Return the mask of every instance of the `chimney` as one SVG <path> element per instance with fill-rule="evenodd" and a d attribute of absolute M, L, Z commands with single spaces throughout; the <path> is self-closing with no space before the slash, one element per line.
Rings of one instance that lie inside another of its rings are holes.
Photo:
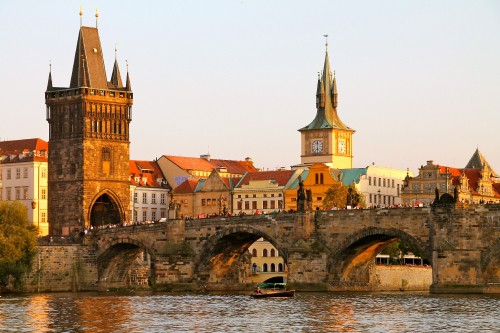
<path fill-rule="evenodd" d="M 200 158 L 204 159 L 208 161 L 210 161 L 210 154 L 202 154 L 204 155 L 200 155 Z"/>

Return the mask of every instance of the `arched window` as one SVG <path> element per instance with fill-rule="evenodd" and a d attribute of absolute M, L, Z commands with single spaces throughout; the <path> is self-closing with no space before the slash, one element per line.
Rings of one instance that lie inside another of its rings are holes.
<path fill-rule="evenodd" d="M 275 257 L 275 249 L 273 249 L 275 248 L 271 249 L 270 254 L 271 257 Z"/>
<path fill-rule="evenodd" d="M 317 173 L 315 175 L 315 184 L 318 184 L 319 182 L 318 178 L 319 180 L 319 177 Z"/>
<path fill-rule="evenodd" d="M 263 266 L 263 272 L 268 272 L 268 267 L 267 263 L 264 263 Z"/>
<path fill-rule="evenodd" d="M 252 251 L 252 255 L 253 257 L 257 257 L 257 249 L 254 248 Z"/>
<path fill-rule="evenodd" d="M 253 263 L 252 267 L 252 271 L 253 273 L 257 273 L 258 271 L 258 267 L 256 263 Z"/>
<path fill-rule="evenodd" d="M 270 266 L 270 270 L 271 272 L 275 272 L 276 270 L 275 264 L 273 262 Z"/>
<path fill-rule="evenodd" d="M 111 149 L 108 147 L 103 147 L 102 150 L 102 173 L 107 175 L 111 174 Z"/>
<path fill-rule="evenodd" d="M 278 265 L 278 272 L 283 272 L 283 265 L 284 264 L 280 263 Z"/>
<path fill-rule="evenodd" d="M 267 257 L 268 256 L 268 252 L 267 249 L 264 249 L 263 252 L 263 257 Z"/>
<path fill-rule="evenodd" d="M 320 176 L 320 184 L 323 184 L 324 182 L 323 173 L 321 173 Z"/>

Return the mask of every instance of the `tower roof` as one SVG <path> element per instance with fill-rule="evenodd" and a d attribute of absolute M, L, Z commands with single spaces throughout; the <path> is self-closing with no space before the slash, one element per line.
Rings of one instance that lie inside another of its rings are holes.
<path fill-rule="evenodd" d="M 328 52 L 326 49 L 325 56 L 325 60 L 322 74 L 318 81 L 317 92 L 317 113 L 315 119 L 308 125 L 298 130 L 300 131 L 330 128 L 341 129 L 351 131 L 355 131 L 343 123 L 340 119 L 337 113 L 337 91 L 336 80 L 331 70 Z"/>
<path fill-rule="evenodd" d="M 116 57 L 113 68 L 113 71 L 111 77 L 111 82 L 110 82 L 112 86 L 118 88 L 122 88 L 123 86 L 119 68 L 118 63 Z M 127 77 L 128 79 L 128 74 Z"/>
<path fill-rule="evenodd" d="M 465 167 L 465 169 L 483 169 L 486 167 L 490 168 L 491 173 L 494 177 L 498 177 L 498 176 L 494 170 L 492 169 L 490 165 L 484 157 L 480 152 L 478 148 L 476 150 L 469 161 Z"/>
<path fill-rule="evenodd" d="M 87 27 L 81 26 L 79 34 L 75 54 L 71 80 L 70 83 L 70 88 L 74 88 L 86 86 L 98 89 L 107 89 L 108 87 L 101 45 L 97 28 Z"/>

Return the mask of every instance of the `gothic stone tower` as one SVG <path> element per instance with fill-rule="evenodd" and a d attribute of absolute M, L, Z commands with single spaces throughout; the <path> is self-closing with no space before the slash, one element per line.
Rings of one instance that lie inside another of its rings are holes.
<path fill-rule="evenodd" d="M 98 29 L 89 27 L 80 27 L 70 84 L 69 88 L 53 87 L 50 72 L 46 95 L 46 118 L 49 124 L 48 199 L 49 231 L 51 235 L 73 235 L 91 226 L 114 224 L 129 220 L 129 125 L 132 118 L 133 97 L 128 72 L 125 86 L 123 86 L 117 61 L 115 60 L 110 83 L 107 80 Z"/>
<path fill-rule="evenodd" d="M 304 165 L 310 165 L 316 163 L 324 163 L 331 167 L 341 169 L 353 167 L 352 136 L 355 131 L 344 124 L 340 119 L 337 113 L 338 99 L 338 95 L 335 76 L 331 72 L 328 54 L 328 50 L 326 50 L 324 66 L 322 75 L 318 77 L 316 101 L 317 114 L 313 121 L 308 125 L 300 129 L 301 137 L 301 163 Z"/>

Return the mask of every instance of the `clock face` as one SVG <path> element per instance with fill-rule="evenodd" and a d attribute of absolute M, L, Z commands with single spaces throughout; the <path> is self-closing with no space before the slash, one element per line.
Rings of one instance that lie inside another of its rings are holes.
<path fill-rule="evenodd" d="M 312 152 L 314 153 L 318 153 L 322 152 L 323 148 L 323 142 L 320 140 L 314 140 L 312 143 Z"/>
<path fill-rule="evenodd" d="M 338 152 L 341 153 L 346 153 L 346 144 L 345 140 L 339 140 L 338 143 Z"/>

